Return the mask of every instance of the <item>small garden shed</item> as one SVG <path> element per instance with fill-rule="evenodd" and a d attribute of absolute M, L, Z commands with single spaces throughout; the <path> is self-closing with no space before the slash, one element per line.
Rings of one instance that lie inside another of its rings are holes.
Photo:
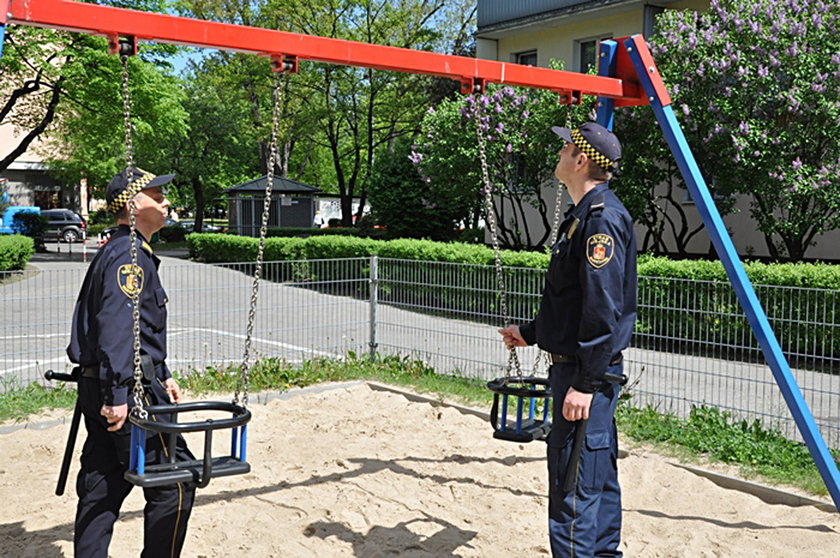
<path fill-rule="evenodd" d="M 321 192 L 318 188 L 274 175 L 268 227 L 312 227 L 315 211 L 315 195 Z M 259 178 L 238 185 L 225 190 L 228 202 L 228 232 L 235 234 L 257 237 L 260 229 L 268 174 Z"/>

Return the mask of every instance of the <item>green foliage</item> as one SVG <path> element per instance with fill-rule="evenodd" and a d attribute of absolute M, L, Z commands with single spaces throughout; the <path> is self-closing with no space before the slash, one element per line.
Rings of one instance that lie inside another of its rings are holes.
<path fill-rule="evenodd" d="M 34 241 L 32 238 L 20 235 L 0 235 L 0 272 L 19 270 L 24 268 L 35 251 L 34 246 Z"/>
<path fill-rule="evenodd" d="M 11 227 L 14 233 L 26 236 L 32 238 L 37 238 L 42 236 L 47 229 L 48 224 L 46 218 L 38 213 L 27 211 L 22 211 L 17 213 L 13 217 Z"/>
<path fill-rule="evenodd" d="M 489 179 L 497 200 L 494 208 L 502 247 L 518 248 L 541 245 L 547 240 L 552 223 L 554 204 L 543 199 L 543 188 L 548 185 L 554 186 L 553 172 L 563 141 L 551 131 L 551 127 L 569 121 L 585 121 L 591 108 L 590 99 L 582 106 L 560 105 L 555 92 L 491 85 L 484 95 L 462 97 L 444 101 L 426 113 L 411 158 L 432 191 L 449 192 L 442 205 L 456 213 L 466 226 L 476 226 L 478 217 L 484 210 L 485 186 L 482 179 L 477 140 L 477 125 L 485 139 Z M 542 222 L 531 230 L 525 217 L 524 208 L 531 205 L 537 208 Z"/>
<path fill-rule="evenodd" d="M 187 231 L 178 225 L 172 225 L 170 226 L 166 226 L 161 229 L 158 234 L 161 240 L 168 243 L 177 242 L 184 242 L 186 237 Z"/>
<path fill-rule="evenodd" d="M 743 474 L 750 476 L 758 475 L 773 481 L 802 486 L 815 493 L 826 494 L 826 489 L 810 454 L 805 446 L 785 438 L 779 431 L 765 428 L 757 419 L 751 422 L 733 419 L 731 414 L 714 407 L 702 406 L 693 406 L 688 418 L 682 419 L 670 414 L 660 414 L 650 407 L 640 409 L 622 403 L 617 412 L 616 419 L 622 434 L 636 440 L 650 442 L 683 448 L 693 454 L 702 454 L 720 462 L 739 465 Z M 840 461 L 840 454 L 834 452 L 836 461 Z"/>
<path fill-rule="evenodd" d="M 81 36 L 73 50 L 73 63 L 65 65 L 62 71 L 69 97 L 77 100 L 77 105 L 68 108 L 57 123 L 54 133 L 61 136 L 65 149 L 48 162 L 61 178 L 69 182 L 77 182 L 85 178 L 93 196 L 104 197 L 104 190 L 111 178 L 125 166 L 125 143 L 120 58 L 107 54 L 106 39 L 98 37 Z M 181 105 L 184 95 L 176 80 L 140 57 L 129 57 L 128 61 L 132 119 L 132 139 L 135 165 L 160 175 L 170 169 L 167 146 L 173 145 L 187 133 L 185 112 Z"/>
<path fill-rule="evenodd" d="M 72 406 L 76 399 L 76 390 L 65 387 L 63 383 L 56 388 L 48 388 L 34 382 L 25 387 L 21 387 L 14 382 L 4 381 L 0 392 L 0 421 L 12 420 L 17 421 L 25 420 L 29 415 L 41 412 L 46 409 L 65 408 Z"/>
<path fill-rule="evenodd" d="M 338 227 L 322 228 L 300 227 L 272 227 L 267 229 L 267 237 L 302 237 L 330 235 L 343 236 L 365 236 L 360 229 L 353 227 Z"/>
<path fill-rule="evenodd" d="M 427 181 L 422 178 L 409 158 L 411 154 L 411 142 L 405 137 L 394 143 L 390 149 L 382 149 L 372 169 L 369 190 L 369 196 L 375 221 L 387 230 L 386 238 L 428 238 L 434 240 L 451 240 L 456 236 L 458 221 L 464 221 L 470 210 L 469 203 L 464 204 L 456 189 L 449 184 Z"/>
<path fill-rule="evenodd" d="M 732 210 L 732 193 L 742 193 L 751 199 L 751 215 L 766 238 L 771 255 L 800 260 L 818 235 L 840 227 L 840 137 L 835 130 L 840 117 L 840 29 L 840 5 L 835 2 L 810 2 L 806 0 L 714 0 L 707 12 L 668 10 L 657 20 L 658 34 L 651 38 L 651 49 L 661 73 L 672 94 L 673 104 L 703 173 L 719 195 L 715 197 L 724 214 Z M 667 161 L 659 131 L 654 127 L 651 111 L 643 108 L 617 112 L 617 131 L 627 140 L 622 184 L 635 184 L 653 200 L 650 187 L 662 177 L 656 161 Z M 662 220 L 654 215 L 656 202 L 648 202 L 646 221 Z M 680 233 L 693 234 L 683 221 Z M 680 210 L 673 195 L 670 208 Z"/>

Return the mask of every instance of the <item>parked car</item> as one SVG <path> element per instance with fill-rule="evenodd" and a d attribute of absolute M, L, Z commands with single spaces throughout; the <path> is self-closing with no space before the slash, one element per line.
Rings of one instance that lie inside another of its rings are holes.
<path fill-rule="evenodd" d="M 44 236 L 48 239 L 57 239 L 66 242 L 72 242 L 83 241 L 86 237 L 86 223 L 80 215 L 68 209 L 49 209 L 41 211 L 41 215 L 47 218 L 47 229 Z"/>
<path fill-rule="evenodd" d="M 222 226 L 215 225 L 202 221 L 202 232 L 225 232 Z M 194 220 L 181 220 L 177 224 L 189 232 L 194 232 L 195 223 Z"/>

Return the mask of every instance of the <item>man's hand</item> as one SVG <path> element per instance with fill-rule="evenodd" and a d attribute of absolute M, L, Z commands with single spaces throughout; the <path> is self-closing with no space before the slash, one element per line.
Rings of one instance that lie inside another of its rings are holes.
<path fill-rule="evenodd" d="M 167 378 L 163 383 L 167 393 L 169 396 L 172 403 L 180 403 L 182 399 L 181 391 L 179 386 L 174 378 Z"/>
<path fill-rule="evenodd" d="M 509 350 L 516 346 L 520 346 L 522 347 L 527 346 L 527 344 L 521 335 L 519 326 L 515 325 L 511 325 L 497 331 L 502 335 L 504 343 Z"/>
<path fill-rule="evenodd" d="M 120 430 L 127 419 L 128 411 L 128 404 L 121 404 L 123 405 L 114 406 L 104 405 L 101 407 L 100 414 L 106 418 L 107 424 L 112 425 L 106 429 L 110 432 L 114 432 Z"/>
<path fill-rule="evenodd" d="M 589 393 L 583 393 L 576 390 L 570 386 L 565 396 L 562 413 L 564 419 L 571 422 L 589 418 L 589 412 L 593 394 Z"/>

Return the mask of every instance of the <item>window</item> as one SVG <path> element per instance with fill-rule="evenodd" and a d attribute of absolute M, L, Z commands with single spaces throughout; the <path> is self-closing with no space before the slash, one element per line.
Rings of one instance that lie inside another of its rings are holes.
<path fill-rule="evenodd" d="M 657 22 L 658 16 L 664 12 L 665 8 L 657 6 L 646 5 L 644 6 L 643 27 L 643 34 L 645 38 L 651 38 L 657 31 Z"/>
<path fill-rule="evenodd" d="M 532 66 L 537 66 L 537 50 L 532 50 L 530 51 L 520 52 L 513 55 L 514 60 L 513 61 L 518 64 Z"/>
<path fill-rule="evenodd" d="M 597 71 L 598 50 L 599 42 L 602 40 L 611 39 L 611 34 L 606 36 L 594 37 L 575 41 L 576 46 L 575 51 L 575 71 L 583 73 L 587 73 L 594 67 Z"/>

